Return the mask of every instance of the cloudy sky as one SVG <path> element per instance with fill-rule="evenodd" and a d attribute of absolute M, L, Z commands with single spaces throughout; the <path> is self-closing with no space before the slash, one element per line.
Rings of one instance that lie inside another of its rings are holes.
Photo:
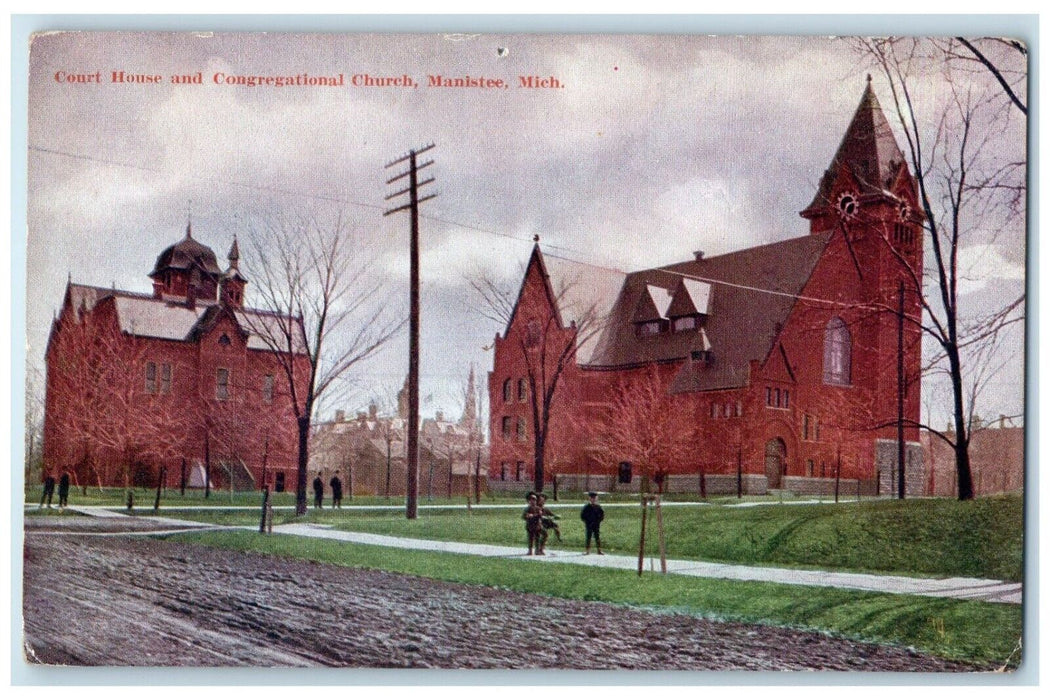
<path fill-rule="evenodd" d="M 393 309 L 407 309 L 407 218 L 383 216 L 387 160 L 432 141 L 437 198 L 423 205 L 422 236 L 424 413 L 460 413 L 462 385 L 472 364 L 482 378 L 492 363 L 487 347 L 500 328 L 480 315 L 466 280 L 483 272 L 511 280 L 518 275 L 538 234 L 546 252 L 627 271 L 690 258 L 697 248 L 711 255 L 806 234 L 799 211 L 809 203 L 863 92 L 867 69 L 845 41 L 823 38 L 786 38 L 472 35 L 70 34 L 38 36 L 30 58 L 28 154 L 28 361 L 39 368 L 52 316 L 60 304 L 68 273 L 77 282 L 149 292 L 148 274 L 160 250 L 180 239 L 191 214 L 195 238 L 214 248 L 222 265 L 234 235 L 249 236 L 258 221 L 277 212 L 343 213 L 353 221 L 362 255 L 386 281 Z M 965 291 L 976 309 L 1023 290 L 1024 232 L 1002 231 L 975 237 L 962 261 L 973 269 Z M 342 407 L 350 411 L 393 397 L 407 370 L 407 339 L 403 336 L 359 370 Z M 292 87 L 216 85 L 212 76 L 410 76 L 419 87 Z M 1014 357 L 979 410 L 985 416 L 1021 411 L 1020 335 L 1005 350 Z M 428 75 L 503 79 L 508 88 L 428 88 Z M 158 84 L 112 83 L 112 72 L 162 76 Z M 520 76 L 554 77 L 562 87 L 533 89 L 518 87 Z M 203 84 L 172 85 L 169 76 L 199 74 Z M 97 74 L 102 82 L 67 82 L 69 76 Z M 884 106 L 891 100 L 876 75 L 873 85 Z"/>

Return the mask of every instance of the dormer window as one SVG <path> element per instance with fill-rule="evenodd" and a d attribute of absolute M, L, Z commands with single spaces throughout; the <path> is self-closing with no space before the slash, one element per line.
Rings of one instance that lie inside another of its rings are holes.
<path fill-rule="evenodd" d="M 708 350 L 693 350 L 690 354 L 690 359 L 695 363 L 703 365 L 709 365 L 713 363 L 714 359 L 712 351 Z"/>
<path fill-rule="evenodd" d="M 661 330 L 661 322 L 657 320 L 655 321 L 648 321 L 637 324 L 637 334 L 642 337 L 654 336 L 659 334 Z"/>
<path fill-rule="evenodd" d="M 689 316 L 677 317 L 672 320 L 672 328 L 675 333 L 697 329 L 698 324 L 698 317 L 691 315 Z"/>

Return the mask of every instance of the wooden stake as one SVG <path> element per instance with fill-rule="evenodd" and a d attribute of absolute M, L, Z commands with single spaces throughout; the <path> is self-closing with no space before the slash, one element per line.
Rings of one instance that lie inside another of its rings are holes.
<path fill-rule="evenodd" d="M 667 563 L 664 530 L 662 516 L 661 498 L 659 494 L 655 498 L 655 504 L 658 532 L 658 538 L 661 568 L 663 574 L 667 574 Z"/>
<path fill-rule="evenodd" d="M 638 561 L 638 575 L 641 576 L 643 572 L 646 526 L 647 499 L 644 493 L 641 497 L 642 514 L 641 522 Z"/>

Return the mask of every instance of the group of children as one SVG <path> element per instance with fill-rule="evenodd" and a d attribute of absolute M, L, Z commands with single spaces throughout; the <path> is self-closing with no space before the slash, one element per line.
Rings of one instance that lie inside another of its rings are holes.
<path fill-rule="evenodd" d="M 546 506 L 546 495 L 542 493 L 529 492 L 527 497 L 528 504 L 522 514 L 528 539 L 528 555 L 545 555 L 545 545 L 552 530 L 560 543 L 561 535 L 557 521 L 560 517 Z M 591 542 L 593 536 L 599 555 L 603 555 L 600 542 L 600 524 L 604 518 L 604 511 L 597 502 L 597 492 L 588 492 L 589 502 L 581 509 L 580 517 L 586 527 L 586 547 L 585 554 L 590 554 Z"/>

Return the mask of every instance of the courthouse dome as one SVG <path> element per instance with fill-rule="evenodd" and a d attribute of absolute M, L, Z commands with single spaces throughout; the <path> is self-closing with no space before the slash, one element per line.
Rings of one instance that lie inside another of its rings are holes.
<path fill-rule="evenodd" d="M 192 238 L 191 226 L 187 225 L 186 236 L 179 242 L 167 248 L 158 256 L 154 269 L 149 276 L 154 277 L 167 270 L 189 270 L 195 267 L 216 277 L 222 274 L 222 270 L 218 266 L 216 255 L 212 249 Z"/>

